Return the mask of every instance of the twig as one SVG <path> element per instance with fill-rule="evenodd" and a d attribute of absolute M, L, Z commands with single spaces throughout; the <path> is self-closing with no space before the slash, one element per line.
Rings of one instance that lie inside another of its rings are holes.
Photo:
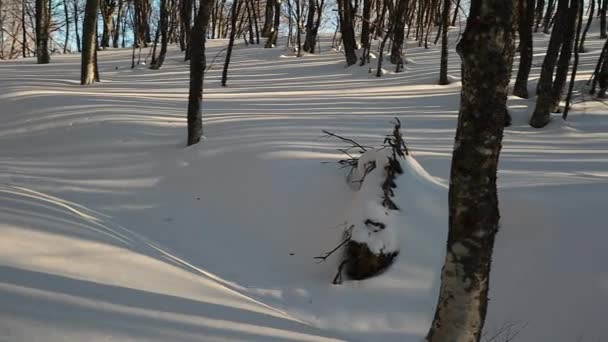
<path fill-rule="evenodd" d="M 348 259 L 344 259 L 340 264 L 338 268 L 337 274 L 335 276 L 331 284 L 338 285 L 342 283 L 342 272 L 343 268 L 349 261 Z"/>
<path fill-rule="evenodd" d="M 324 261 L 330 256 L 338 250 L 349 242 L 351 241 L 352 235 L 353 234 L 347 233 L 348 234 L 347 238 L 343 241 L 336 247 L 330 251 L 325 253 L 323 256 L 318 256 L 313 259 L 318 259 L 322 262 Z M 354 229 L 354 225 L 351 225 L 347 230 L 347 231 L 352 229 L 353 227 Z"/>
<path fill-rule="evenodd" d="M 360 148 L 362 151 L 359 152 L 362 153 L 373 147 L 365 146 L 363 146 L 359 144 L 353 140 L 348 138 L 345 138 L 330 132 L 326 130 L 323 130 L 322 132 L 328 135 L 339 139 L 343 141 L 348 142 L 355 146 Z"/>

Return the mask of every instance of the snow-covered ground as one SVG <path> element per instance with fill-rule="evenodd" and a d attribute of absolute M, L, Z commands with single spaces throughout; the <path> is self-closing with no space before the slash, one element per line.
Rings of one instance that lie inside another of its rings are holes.
<path fill-rule="evenodd" d="M 406 53 L 410 61 L 404 73 L 387 72 L 382 78 L 374 78 L 367 67 L 344 68 L 343 56 L 324 45 L 320 54 L 294 58 L 287 50 L 239 46 L 233 55 L 228 88 L 219 87 L 220 63 L 215 64 L 206 79 L 204 120 L 205 142 L 185 148 L 188 67 L 173 49 L 161 70 L 130 69 L 130 50 L 106 50 L 99 53 L 102 83 L 87 87 L 79 86 L 79 55 L 54 56 L 51 65 L 36 65 L 33 58 L 0 63 L 0 341 L 420 341 L 427 330 L 434 310 L 447 233 L 447 184 L 461 85 L 437 86 L 439 48 L 422 49 L 411 43 Z M 605 308 L 608 303 L 608 228 L 608 108 L 600 102 L 577 103 L 567 123 L 558 118 L 541 131 L 530 128 L 526 123 L 535 101 L 510 98 L 513 126 L 506 129 L 499 174 L 502 226 L 496 242 L 486 335 L 520 331 L 515 341 L 591 342 L 608 341 Z M 367 145 L 379 145 L 390 130 L 393 116 L 403 121 L 405 141 L 421 168 L 398 178 L 401 229 L 397 262 L 384 274 L 369 280 L 332 285 L 339 257 L 335 256 L 320 264 L 313 259 L 341 242 L 345 219 L 355 196 L 345 181 L 346 171 L 331 163 L 344 157 L 336 150 L 345 145 L 322 134 L 324 128 Z M 603 43 L 592 34 L 581 62 L 580 82 L 588 79 Z M 548 36 L 536 34 L 535 64 L 530 85 L 533 91 Z M 458 81 L 460 63 L 452 48 L 450 73 Z M 210 60 L 224 45 L 226 41 L 210 41 Z"/>

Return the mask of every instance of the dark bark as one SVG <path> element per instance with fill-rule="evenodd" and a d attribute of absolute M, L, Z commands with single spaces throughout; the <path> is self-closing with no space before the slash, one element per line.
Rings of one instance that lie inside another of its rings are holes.
<path fill-rule="evenodd" d="M 273 3 L 275 7 L 273 13 L 274 11 L 274 21 L 272 30 L 265 44 L 265 48 L 271 48 L 277 45 L 280 22 L 280 10 L 281 4 L 280 0 L 273 0 Z"/>
<path fill-rule="evenodd" d="M 460 7 L 460 0 L 456 0 L 455 8 L 454 11 L 454 15 L 452 19 L 451 26 L 455 26 L 456 25 L 456 21 L 458 16 L 458 12 Z"/>
<path fill-rule="evenodd" d="M 21 13 L 21 20 L 22 40 L 22 57 L 26 59 L 26 54 L 28 50 L 27 39 L 26 22 L 25 18 L 26 12 L 26 1 L 22 0 Z"/>
<path fill-rule="evenodd" d="M 63 0 L 63 4 L 65 19 L 66 28 L 65 29 L 65 36 L 63 52 L 64 54 L 67 53 L 68 49 L 70 33 L 70 23 L 69 8 L 67 2 L 67 0 Z"/>
<path fill-rule="evenodd" d="M 354 15 L 351 0 L 337 0 L 340 20 L 340 29 L 342 37 L 343 48 L 347 65 L 348 66 L 355 64 L 357 62 L 356 49 L 356 43 L 354 31 Z"/>
<path fill-rule="evenodd" d="M 101 44 L 102 48 L 110 47 L 110 40 L 113 36 L 114 24 L 113 19 L 113 15 L 115 11 L 116 5 L 116 0 L 100 0 L 100 8 L 103 21 L 104 24 L 103 29 Z"/>
<path fill-rule="evenodd" d="M 121 30 L 121 23 L 123 19 L 124 9 L 124 2 L 123 0 L 119 0 L 118 3 L 117 13 L 116 20 L 114 27 L 112 42 L 113 42 L 112 46 L 113 48 L 117 48 L 119 47 L 119 43 Z"/>
<path fill-rule="evenodd" d="M 548 0 L 547 10 L 546 11 L 543 22 L 543 33 L 548 34 L 549 32 L 550 25 L 554 10 L 555 4 L 555 0 Z"/>
<path fill-rule="evenodd" d="M 303 48 L 304 51 L 310 53 L 314 53 L 316 44 L 317 36 L 317 29 L 315 19 L 316 9 L 317 11 L 316 4 L 316 0 L 309 0 L 309 5 L 307 18 L 306 25 L 306 34 L 304 43 Z"/>
<path fill-rule="evenodd" d="M 559 58 L 558 60 L 556 73 L 553 83 L 552 94 L 552 102 L 550 110 L 551 112 L 555 112 L 559 111 L 559 105 L 567 79 L 572 54 L 578 16 L 580 0 L 570 0 L 570 6 L 565 16 L 566 21 L 564 24 L 563 36 L 564 35 Z"/>
<path fill-rule="evenodd" d="M 169 25 L 169 15 L 168 0 L 160 0 L 160 19 L 158 31 L 160 31 L 161 48 L 158 56 L 151 65 L 149 69 L 159 69 L 164 62 L 167 50 L 169 37 L 168 33 Z M 155 45 L 156 48 L 156 42 Z"/>
<path fill-rule="evenodd" d="M 448 30 L 449 20 L 450 6 L 451 0 L 444 0 L 443 3 L 442 21 L 441 26 L 442 36 L 441 49 L 440 70 L 439 85 L 446 85 L 450 83 L 447 76 L 448 72 Z"/>
<path fill-rule="evenodd" d="M 274 24 L 275 6 L 275 2 L 278 0 L 267 0 L 266 3 L 265 9 L 264 24 L 262 31 L 262 37 L 270 37 L 273 31 Z"/>
<path fill-rule="evenodd" d="M 600 36 L 603 40 L 604 39 L 608 37 L 606 29 L 606 18 L 608 7 L 608 0 L 603 0 L 601 8 L 599 12 L 600 20 Z"/>
<path fill-rule="evenodd" d="M 408 4 L 408 0 L 397 0 L 397 4 L 395 7 L 393 15 L 391 19 L 393 20 L 392 35 L 392 43 L 390 59 L 391 63 L 398 65 L 403 65 L 403 61 L 402 54 L 404 45 L 405 31 L 406 15 Z"/>
<path fill-rule="evenodd" d="M 78 4 L 78 0 L 73 0 L 73 5 L 74 17 L 75 29 L 74 27 L 75 34 L 77 51 L 80 52 L 82 51 L 81 41 L 78 27 L 79 17 L 78 13 L 79 11 Z"/>
<path fill-rule="evenodd" d="M 180 39 L 182 51 L 186 51 L 185 60 L 188 60 L 190 55 L 189 51 L 191 30 L 192 22 L 192 14 L 193 0 L 180 0 L 180 13 L 181 35 Z"/>
<path fill-rule="evenodd" d="M 584 47 L 585 39 L 586 41 L 586 36 L 591 25 L 593 16 L 595 11 L 595 0 L 591 0 L 588 20 L 580 41 L 579 45 L 578 52 L 582 53 L 586 52 Z"/>
<path fill-rule="evenodd" d="M 578 7 L 577 23 L 576 34 L 574 45 L 574 61 L 572 69 L 569 87 L 567 95 L 566 100 L 565 108 L 562 117 L 566 121 L 569 112 L 572 95 L 579 61 L 579 56 L 580 40 L 582 24 L 583 14 L 584 0 L 576 0 L 579 2 Z"/>
<path fill-rule="evenodd" d="M 99 3 L 99 0 L 87 0 L 85 7 L 84 21 L 83 26 L 82 48 L 81 63 L 81 85 L 88 85 L 94 83 L 97 78 L 96 75 L 95 59 L 96 51 L 96 29 L 97 15 Z"/>
<path fill-rule="evenodd" d="M 36 48 L 37 64 L 45 64 L 50 62 L 50 57 L 48 45 L 50 32 L 50 21 L 49 0 L 36 0 L 36 13 L 35 18 L 36 26 Z"/>
<path fill-rule="evenodd" d="M 533 55 L 532 27 L 534 19 L 534 0 L 517 0 L 518 6 L 518 15 L 519 19 L 518 24 L 518 29 L 520 41 L 519 45 L 520 51 L 520 61 L 516 81 L 513 90 L 513 95 L 523 98 L 528 98 L 528 92 L 527 88 L 528 84 L 528 79 L 532 63 Z"/>
<path fill-rule="evenodd" d="M 226 52 L 226 56 L 222 74 L 221 85 L 225 87 L 227 84 L 228 71 L 235 39 L 236 35 L 237 27 L 236 28 L 237 23 L 237 19 L 240 11 L 240 5 L 242 0 L 233 0 L 231 11 L 231 28 L 229 42 Z"/>
<path fill-rule="evenodd" d="M 149 24 L 150 10 L 150 0 L 134 0 L 134 22 L 136 37 L 136 47 L 147 47 L 150 40 L 150 28 Z"/>
<path fill-rule="evenodd" d="M 202 113 L 203 91 L 203 85 L 205 66 L 205 33 L 206 33 L 213 1 L 211 0 L 200 0 L 198 12 L 194 22 L 194 26 L 192 30 L 191 41 L 190 78 L 188 107 L 187 120 L 188 124 L 187 128 L 188 136 L 187 142 L 188 146 L 198 143 L 202 137 L 203 131 Z"/>
<path fill-rule="evenodd" d="M 536 7 L 536 22 L 534 32 L 538 32 L 542 19 L 543 12 L 545 3 L 545 0 L 537 0 Z"/>
<path fill-rule="evenodd" d="M 296 34 L 297 52 L 297 56 L 300 57 L 302 56 L 301 51 L 302 51 L 301 32 L 301 10 L 302 12 L 301 5 L 301 0 L 295 0 L 296 10 Z"/>
<path fill-rule="evenodd" d="M 368 50 L 371 48 L 370 33 L 370 26 L 371 10 L 372 0 L 363 0 L 363 13 L 361 25 L 361 44 L 364 49 Z"/>
<path fill-rule="evenodd" d="M 457 50 L 462 60 L 462 80 L 461 102 L 450 176 L 449 203 L 449 230 L 445 263 L 442 272 L 440 293 L 434 319 L 426 339 L 430 342 L 471 342 L 480 340 L 487 310 L 490 269 L 494 242 L 499 224 L 499 213 L 496 183 L 498 163 L 502 140 L 504 123 L 504 109 L 506 105 L 510 68 L 513 57 L 513 23 L 514 1 L 500 0 L 472 0 L 470 12 L 464 34 L 457 46 Z"/>
<path fill-rule="evenodd" d="M 556 15 L 555 23 L 541 70 L 540 78 L 538 82 L 537 91 L 537 99 L 536 106 L 530 121 L 531 127 L 540 128 L 548 124 L 551 118 L 550 114 L 555 108 L 556 99 L 554 98 L 556 94 L 554 87 L 553 75 L 559 54 L 565 52 L 562 47 L 567 34 L 566 30 L 568 26 L 568 15 L 569 9 L 568 4 L 569 0 L 559 0 Z M 559 97 L 556 102 L 559 103 Z"/>

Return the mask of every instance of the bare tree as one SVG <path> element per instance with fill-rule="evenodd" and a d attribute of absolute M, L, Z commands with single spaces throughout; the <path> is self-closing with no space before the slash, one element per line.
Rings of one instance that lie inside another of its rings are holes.
<path fill-rule="evenodd" d="M 502 140 L 511 63 L 513 59 L 513 32 L 514 0 L 471 0 L 466 29 L 456 48 L 462 60 L 463 83 L 461 93 L 461 102 L 450 176 L 449 203 L 449 230 L 445 263 L 442 271 L 440 292 L 434 319 L 426 339 L 430 342 L 468 342 L 479 341 L 484 324 L 487 310 L 490 268 L 495 236 L 498 230 L 499 214 L 496 181 L 497 168 Z"/>
<path fill-rule="evenodd" d="M 443 4 L 442 15 L 441 29 L 442 33 L 441 52 L 440 67 L 440 72 L 439 85 L 446 85 L 450 83 L 447 76 L 448 70 L 448 32 L 449 20 L 450 6 L 451 0 L 444 0 Z"/>
<path fill-rule="evenodd" d="M 522 98 L 528 98 L 528 79 L 532 63 L 533 56 L 532 35 L 532 28 L 534 17 L 534 0 L 517 0 L 518 14 L 518 28 L 520 41 L 519 45 L 520 53 L 520 62 L 517 76 L 513 91 L 513 94 Z"/>
<path fill-rule="evenodd" d="M 98 81 L 98 76 L 96 56 L 96 40 L 97 34 L 96 29 L 97 15 L 99 4 L 99 0 L 87 0 L 85 8 L 85 13 L 83 27 L 81 66 L 81 85 L 88 85 Z"/>
<path fill-rule="evenodd" d="M 35 17 L 36 21 L 36 48 L 37 64 L 45 64 L 50 62 L 50 56 L 48 44 L 49 43 L 51 14 L 49 9 L 50 5 L 49 0 L 36 0 L 36 13 Z"/>
<path fill-rule="evenodd" d="M 188 102 L 187 127 L 188 137 L 187 142 L 188 146 L 195 144 L 199 142 L 203 134 L 202 111 L 203 89 L 204 72 L 206 63 L 205 60 L 205 34 L 207 30 L 210 15 L 213 4 L 213 0 L 200 0 L 197 15 L 195 19 L 191 37 L 190 83 L 189 86 L 189 98 Z"/>

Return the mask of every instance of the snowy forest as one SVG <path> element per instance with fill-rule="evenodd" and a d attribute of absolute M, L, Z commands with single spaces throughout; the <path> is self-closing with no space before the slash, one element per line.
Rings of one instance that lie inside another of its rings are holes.
<path fill-rule="evenodd" d="M 608 342 L 606 307 L 608 303 L 608 205 L 608 0 L 0 0 L 0 341 L 193 341 Z"/>

